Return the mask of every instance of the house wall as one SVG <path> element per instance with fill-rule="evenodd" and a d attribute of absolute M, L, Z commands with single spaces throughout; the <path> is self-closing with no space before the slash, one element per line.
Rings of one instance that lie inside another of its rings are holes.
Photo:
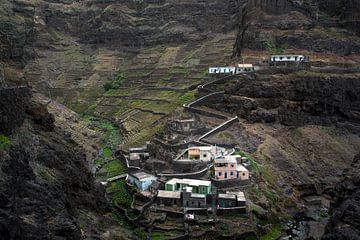
<path fill-rule="evenodd" d="M 201 149 L 200 154 L 200 158 L 201 160 L 206 162 L 211 161 L 212 157 L 212 153 L 209 151 L 202 151 Z"/>
<path fill-rule="evenodd" d="M 181 201 L 180 199 L 170 198 L 162 198 L 158 197 L 157 199 L 157 203 L 160 205 L 169 206 L 181 206 Z"/>
<path fill-rule="evenodd" d="M 271 56 L 271 61 L 276 62 L 290 62 L 288 61 L 295 62 L 299 62 L 304 61 L 305 57 L 302 55 L 273 55 L 275 56 Z"/>
<path fill-rule="evenodd" d="M 135 185 L 138 189 L 142 191 L 146 191 L 149 190 L 150 186 L 152 183 L 152 182 L 157 180 L 157 178 L 156 177 L 144 179 L 145 180 L 140 181 L 132 176 L 130 175 L 129 174 L 128 180 L 131 184 Z"/>
<path fill-rule="evenodd" d="M 183 202 L 182 200 L 183 207 L 194 208 L 206 208 L 206 198 L 199 198 L 191 197 L 191 193 L 185 193 L 184 191 L 183 196 Z"/>
<path fill-rule="evenodd" d="M 238 173 L 238 177 L 236 178 L 243 180 L 248 180 L 249 178 L 249 171 L 239 171 Z"/>
<path fill-rule="evenodd" d="M 218 207 L 222 208 L 237 207 L 237 203 L 236 199 L 218 199 L 217 203 Z"/>
<path fill-rule="evenodd" d="M 236 164 L 228 164 L 224 167 L 215 167 L 215 175 L 216 179 L 221 179 L 219 180 L 226 179 L 232 179 L 237 178 Z"/>
<path fill-rule="evenodd" d="M 209 194 L 211 191 L 211 186 L 200 186 L 196 187 L 192 187 L 192 192 L 194 193 L 205 194 Z M 186 187 L 190 187 L 189 186 L 188 184 L 180 184 L 179 190 L 178 188 L 177 190 L 175 185 L 167 184 L 165 186 L 165 190 L 168 191 L 181 191 L 185 189 Z"/>

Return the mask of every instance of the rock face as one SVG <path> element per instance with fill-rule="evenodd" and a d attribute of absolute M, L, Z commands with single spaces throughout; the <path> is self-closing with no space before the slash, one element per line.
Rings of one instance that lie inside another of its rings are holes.
<path fill-rule="evenodd" d="M 360 222 L 359 220 L 360 212 L 360 154 L 359 153 L 354 159 L 353 163 L 351 164 L 351 168 L 344 172 L 344 178 L 342 182 L 336 186 L 334 193 L 335 195 L 335 202 L 332 208 L 332 216 L 327 226 L 325 235 L 321 238 L 325 240 L 336 239 L 359 239 L 360 233 Z"/>
<path fill-rule="evenodd" d="M 14 87 L 16 88 L 4 89 L 0 89 L 0 133 L 10 134 L 14 128 L 21 126 L 26 116 L 25 111 L 31 97 L 31 92 L 29 88 L 23 87 Z"/>
<path fill-rule="evenodd" d="M 241 80 L 232 87 L 229 87 L 227 92 L 229 95 L 225 99 L 225 103 L 217 103 L 217 110 L 225 109 L 230 112 L 235 112 L 252 122 L 273 122 L 277 121 L 283 124 L 299 126 L 307 124 L 325 124 L 335 123 L 339 121 L 347 121 L 359 123 L 360 119 L 360 105 L 359 92 L 360 86 L 358 81 L 356 75 L 324 75 L 313 73 L 297 72 L 297 73 L 280 76 L 275 75 L 272 79 L 255 75 L 255 78 L 245 80 Z"/>
<path fill-rule="evenodd" d="M 7 134 L 12 142 L 9 150 L 0 151 L 0 205 L 1 212 L 0 217 L 0 234 L 2 239 L 79 239 L 83 237 L 95 237 L 102 233 L 95 227 L 90 233 L 86 228 L 86 218 L 80 225 L 79 218 L 82 212 L 86 212 L 102 218 L 102 214 L 106 213 L 109 209 L 101 188 L 95 185 L 93 177 L 88 168 L 85 153 L 66 133 L 59 129 L 55 130 L 53 117 L 47 112 L 46 107 L 30 101 L 29 89 L 19 88 L 21 89 L 9 89 L 1 91 L 1 104 L 0 109 L 2 117 L 8 119 L 12 124 L 2 124 L 1 132 Z M 6 98 L 6 94 L 10 92 L 15 97 L 16 101 L 11 98 Z"/>

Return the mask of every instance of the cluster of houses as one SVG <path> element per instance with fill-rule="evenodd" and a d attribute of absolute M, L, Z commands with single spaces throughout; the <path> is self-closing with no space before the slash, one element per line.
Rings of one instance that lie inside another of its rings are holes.
<path fill-rule="evenodd" d="M 260 65 L 264 65 L 265 64 L 271 66 L 290 63 L 288 64 L 294 63 L 296 64 L 309 62 L 309 57 L 304 55 L 271 55 L 269 59 L 264 59 L 260 64 Z M 239 64 L 236 66 L 214 67 L 210 67 L 209 70 L 209 74 L 238 74 L 251 72 L 255 71 L 255 67 L 251 64 Z"/>
<path fill-rule="evenodd" d="M 250 177 L 250 173 L 243 163 L 247 159 L 238 155 L 225 155 L 227 151 L 223 148 L 215 146 L 199 146 L 197 147 L 190 147 L 180 155 L 189 161 L 194 160 L 199 160 L 207 162 L 212 165 L 214 170 L 212 179 L 208 180 L 198 179 L 174 178 L 166 180 L 162 178 L 161 179 L 149 173 L 140 170 L 129 174 L 128 173 L 127 182 L 133 185 L 141 192 L 150 192 L 156 196 L 156 201 L 159 206 L 176 207 L 182 207 L 186 209 L 206 209 L 210 207 L 218 210 L 230 208 L 238 208 L 243 210 L 246 205 L 246 201 L 244 193 L 239 191 L 229 191 L 218 193 L 212 182 L 240 181 L 247 181 Z"/>
<path fill-rule="evenodd" d="M 154 192 L 156 197 L 156 201 L 159 206 L 174 207 L 182 207 L 188 209 L 205 209 L 216 206 L 216 209 L 239 208 L 245 210 L 246 204 L 246 199 L 244 193 L 240 191 L 227 191 L 223 193 L 216 193 L 213 188 L 212 182 L 208 180 L 172 178 L 166 182 L 161 187 L 161 184 L 156 184 L 159 180 L 158 178 L 148 173 L 140 171 L 132 173 L 128 173 L 127 182 L 135 186 L 141 191 L 145 191 Z M 163 188 L 161 189 L 155 189 L 157 188 Z"/>

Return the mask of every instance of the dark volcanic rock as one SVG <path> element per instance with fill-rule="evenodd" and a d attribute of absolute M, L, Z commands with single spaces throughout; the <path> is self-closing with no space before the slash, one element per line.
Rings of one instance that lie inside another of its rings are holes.
<path fill-rule="evenodd" d="M 45 106 L 35 103 L 30 104 L 30 97 L 29 90 L 25 88 L 7 89 L 6 93 L 10 92 L 12 97 L 2 97 L 0 108 L 1 116 L 6 116 L 9 121 L 0 125 L 9 135 L 11 142 L 10 150 L 0 151 L 0 239 L 81 239 L 83 234 L 84 226 L 80 227 L 78 217 L 81 212 L 92 214 L 101 218 L 104 213 L 110 211 L 102 189 L 94 183 L 94 179 L 89 170 L 85 152 L 64 132 L 60 129 L 54 130 L 54 119 L 47 111 Z M 92 220 L 91 231 L 97 229 Z M 25 111 L 28 105 L 27 114 Z"/>
<path fill-rule="evenodd" d="M 334 239 L 341 240 L 351 240 L 360 239 L 360 169 L 360 153 L 354 159 L 350 169 L 344 172 L 344 179 L 341 183 L 336 186 L 335 191 L 335 202 L 332 207 L 332 216 L 326 228 L 326 232 L 322 239 L 325 240 L 330 240 Z"/>
<path fill-rule="evenodd" d="M 271 122 L 278 121 L 284 124 L 289 125 L 320 124 L 328 124 L 340 121 L 349 121 L 355 123 L 359 123 L 360 103 L 359 95 L 360 87 L 358 79 L 354 76 L 328 75 L 308 74 L 304 72 L 300 72 L 287 75 L 279 76 L 273 79 L 256 77 L 255 79 L 242 80 L 236 83 L 234 86 L 228 87 L 227 94 L 223 101 L 213 104 L 217 109 L 222 110 L 224 109 L 229 112 L 234 112 L 252 122 Z"/>
<path fill-rule="evenodd" d="M 23 122 L 26 116 L 25 112 L 26 108 L 30 103 L 31 93 L 30 89 L 26 87 L 13 87 L 15 88 L 4 89 L 0 89 L 0 133 L 10 134 L 14 128 L 19 127 Z"/>

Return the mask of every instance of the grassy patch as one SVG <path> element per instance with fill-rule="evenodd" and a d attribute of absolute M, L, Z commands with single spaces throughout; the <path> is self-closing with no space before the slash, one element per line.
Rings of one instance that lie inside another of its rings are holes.
<path fill-rule="evenodd" d="M 260 237 L 260 240 L 273 240 L 278 239 L 281 235 L 281 227 L 280 223 L 276 223 L 278 224 L 274 224 L 270 232 Z"/>
<path fill-rule="evenodd" d="M 12 144 L 10 139 L 7 136 L 0 134 L 0 151 L 8 150 L 10 148 L 11 144 Z"/>
<path fill-rule="evenodd" d="M 177 101 L 177 105 L 182 106 L 184 104 L 190 103 L 190 102 L 195 100 L 196 89 L 192 91 L 188 92 L 181 96 Z"/>
<path fill-rule="evenodd" d="M 111 82 L 105 83 L 103 87 L 104 87 L 105 91 L 108 91 L 112 89 L 119 89 L 125 81 L 126 80 L 123 72 L 119 71 L 116 76 Z"/>
<path fill-rule="evenodd" d="M 132 200 L 132 196 L 131 195 L 126 188 L 126 185 L 125 180 L 122 180 L 111 183 L 111 185 L 107 188 L 107 192 L 111 195 L 113 202 L 113 203 L 119 205 L 123 207 L 130 208 Z"/>
<path fill-rule="evenodd" d="M 123 164 L 123 163 L 118 160 L 113 160 L 104 165 L 104 169 L 108 178 L 110 178 L 117 175 L 125 173 L 125 168 Z"/>
<path fill-rule="evenodd" d="M 267 41 L 266 44 L 266 50 L 271 54 L 283 54 L 285 49 L 287 49 L 288 46 L 286 44 L 282 45 L 275 45 L 277 44 L 273 41 Z"/>

